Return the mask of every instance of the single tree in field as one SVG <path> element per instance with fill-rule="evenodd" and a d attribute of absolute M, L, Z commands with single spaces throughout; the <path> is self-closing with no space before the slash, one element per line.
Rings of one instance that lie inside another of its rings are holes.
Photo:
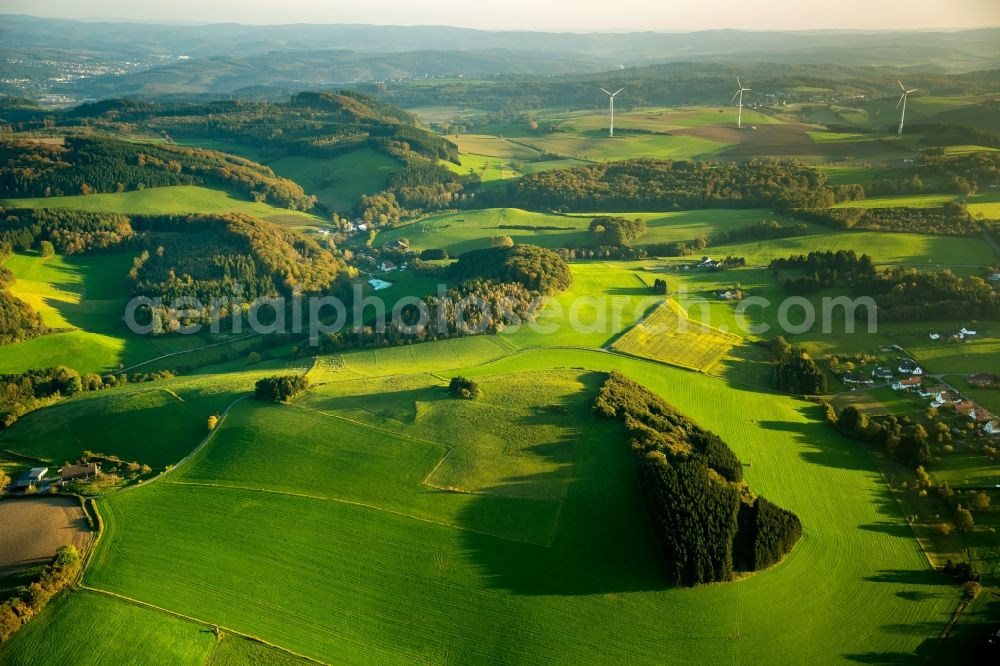
<path fill-rule="evenodd" d="M 39 252 L 42 257 L 50 257 L 55 254 L 55 250 L 53 245 L 49 240 L 44 240 L 39 243 Z"/>
<path fill-rule="evenodd" d="M 990 506 L 990 496 L 984 491 L 980 491 L 973 496 L 971 502 L 971 509 L 978 511 L 986 511 Z"/>
<path fill-rule="evenodd" d="M 970 511 L 960 505 L 955 514 L 955 524 L 958 529 L 963 532 L 967 532 L 974 527 L 974 520 Z"/>
<path fill-rule="evenodd" d="M 515 243 L 511 236 L 496 236 L 491 238 L 491 247 L 502 247 L 506 248 L 513 247 Z"/>
<path fill-rule="evenodd" d="M 219 421 L 218 416 L 212 415 L 208 417 L 207 425 L 210 432 L 215 429 Z"/>

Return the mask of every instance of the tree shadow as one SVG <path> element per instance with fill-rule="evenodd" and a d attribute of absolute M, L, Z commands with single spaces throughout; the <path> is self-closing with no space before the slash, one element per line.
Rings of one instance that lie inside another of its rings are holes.
<path fill-rule="evenodd" d="M 595 372 L 581 376 L 588 399 L 583 406 L 568 407 L 568 414 L 548 406 L 539 407 L 521 421 L 531 425 L 573 422 L 575 427 L 564 443 L 532 446 L 529 451 L 555 463 L 566 463 L 566 443 L 571 444 L 576 456 L 572 477 L 566 482 L 557 468 L 548 472 L 510 478 L 472 501 L 459 520 L 471 529 L 495 508 L 495 495 L 511 495 L 510 485 L 567 483 L 565 498 L 558 507 L 549 544 L 525 543 L 470 531 L 463 532 L 467 558 L 479 569 L 487 586 L 520 595 L 593 595 L 669 589 L 661 554 L 652 534 L 638 488 L 635 464 L 623 426 L 616 421 L 590 418 L 589 399 L 595 395 L 603 377 Z"/>
<path fill-rule="evenodd" d="M 858 528 L 867 531 L 880 533 L 895 537 L 910 539 L 915 538 L 912 529 L 907 525 L 903 523 L 883 522 L 878 523 L 859 525 Z"/>

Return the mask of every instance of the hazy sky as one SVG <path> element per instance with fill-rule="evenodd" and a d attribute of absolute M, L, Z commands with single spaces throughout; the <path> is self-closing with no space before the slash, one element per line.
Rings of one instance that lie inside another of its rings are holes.
<path fill-rule="evenodd" d="M 133 0 L 0 0 L 0 12 L 84 19 L 102 18 L 271 24 L 284 23 L 363 23 L 405 25 L 450 25 L 488 29 L 665 30 L 694 30 L 710 28 L 738 28 L 757 30 L 844 28 L 897 29 L 944 27 L 983 27 L 1000 25 L 1000 0 L 837 0 L 833 2 L 810 0 L 441 0 Z"/>

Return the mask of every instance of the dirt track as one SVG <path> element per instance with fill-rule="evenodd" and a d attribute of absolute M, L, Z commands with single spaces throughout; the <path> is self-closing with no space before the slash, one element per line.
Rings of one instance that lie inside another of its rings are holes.
<path fill-rule="evenodd" d="M 51 559 L 59 547 L 71 543 L 82 552 L 89 544 L 92 537 L 84 512 L 75 499 L 63 497 L 37 497 L 28 499 L 8 499 L 0 502 L 0 577 L 25 567 L 45 562 Z"/>

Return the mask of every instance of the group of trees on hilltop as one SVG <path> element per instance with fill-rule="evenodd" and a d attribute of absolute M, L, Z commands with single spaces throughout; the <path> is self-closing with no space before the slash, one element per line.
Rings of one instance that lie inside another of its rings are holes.
<path fill-rule="evenodd" d="M 469 251 L 460 255 L 457 262 L 450 267 L 450 276 L 457 282 L 475 279 L 490 280 L 500 282 L 515 282 L 523 285 L 526 289 L 548 295 L 562 291 L 572 286 L 572 275 L 564 260 L 554 251 L 532 245 L 515 245 L 511 247 L 493 247 Z"/>
<path fill-rule="evenodd" d="M 795 515 L 752 495 L 743 480 L 742 463 L 718 436 L 701 428 L 657 396 L 617 371 L 613 371 L 602 387 L 594 404 L 594 411 L 600 416 L 622 420 L 632 440 L 632 447 L 639 460 L 638 472 L 642 494 L 672 579 L 679 584 L 691 585 L 730 580 L 736 571 L 754 571 L 774 564 L 788 553 L 801 536 L 801 523 Z"/>
<path fill-rule="evenodd" d="M 800 347 L 794 346 L 788 343 L 782 335 L 770 343 L 771 355 L 775 362 L 774 377 L 774 387 L 787 393 L 803 395 L 819 395 L 826 394 L 828 390 L 828 382 L 825 374 L 815 361 Z"/>
<path fill-rule="evenodd" d="M 352 273 L 345 263 L 313 240 L 252 217 L 240 214 L 223 215 L 145 216 L 132 218 L 132 227 L 142 234 L 143 251 L 135 260 L 129 277 L 133 280 L 133 294 L 163 299 L 165 308 L 177 297 L 194 297 L 206 305 L 190 322 L 208 323 L 213 315 L 224 317 L 234 314 L 228 311 L 213 313 L 209 300 L 237 297 L 247 301 L 260 297 L 289 296 L 296 292 L 304 295 L 331 294 L 347 295 L 347 279 Z"/>
<path fill-rule="evenodd" d="M 1000 182 L 1000 153 L 994 152 L 980 151 L 961 154 L 934 154 L 930 151 L 925 151 L 918 159 L 914 171 L 926 180 L 930 178 L 942 179 L 947 182 L 950 191 L 960 194 L 972 194 L 987 189 Z"/>
<path fill-rule="evenodd" d="M 782 209 L 797 207 L 828 207 L 851 196 L 847 187 L 826 187 L 824 174 L 799 164 L 760 160 L 728 163 L 635 159 L 615 162 L 605 162 L 579 167 L 528 174 L 504 188 L 481 193 L 476 200 L 482 205 L 504 205 L 531 209 L 573 211 L 657 211 L 683 209 L 772 207 Z"/>
<path fill-rule="evenodd" d="M 303 375 L 281 375 L 262 378 L 255 383 L 255 398 L 263 401 L 277 403 L 288 402 L 293 398 L 309 389 L 310 383 L 307 377 Z"/>
<path fill-rule="evenodd" d="M 629 220 L 621 217 L 601 216 L 593 219 L 588 227 L 596 247 L 604 246 L 619 247 L 630 245 L 646 231 L 646 222 L 640 218 Z"/>
<path fill-rule="evenodd" d="M 118 192 L 153 187 L 194 184 L 209 184 L 235 189 L 253 199 L 292 209 L 307 210 L 313 207 L 316 199 L 305 194 L 300 186 L 292 181 L 278 177 L 268 168 L 240 157 L 223 153 L 163 144 L 144 144 L 108 138 L 67 137 L 64 145 L 0 138 L 0 195 L 8 197 L 34 197 Z"/>
<path fill-rule="evenodd" d="M 923 425 L 911 423 L 907 417 L 900 418 L 894 415 L 871 417 L 852 405 L 844 408 L 838 416 L 832 412 L 832 407 L 828 407 L 827 421 L 839 431 L 847 436 L 873 444 L 882 448 L 887 452 L 914 468 L 927 467 L 931 460 L 930 442 L 931 436 Z M 935 435 L 940 438 L 947 437 L 950 442 L 947 424 L 940 422 L 940 429 Z"/>

